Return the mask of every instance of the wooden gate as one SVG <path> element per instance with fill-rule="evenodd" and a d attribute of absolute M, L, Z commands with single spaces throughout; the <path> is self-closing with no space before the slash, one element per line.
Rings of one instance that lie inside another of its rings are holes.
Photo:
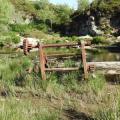
<path fill-rule="evenodd" d="M 54 57 L 61 56 L 61 57 L 66 56 L 73 56 L 78 54 L 71 53 L 63 54 L 65 53 L 61 54 L 53 54 L 49 55 L 45 54 L 45 50 L 44 49 L 50 48 L 65 47 L 73 47 L 75 46 L 80 47 L 81 51 L 81 59 L 83 66 L 83 70 L 84 78 L 87 79 L 88 77 L 88 71 L 91 70 L 89 69 L 93 67 L 93 65 L 89 66 L 87 63 L 86 58 L 86 53 L 85 46 L 91 45 L 90 44 L 90 42 L 85 42 L 83 41 L 79 43 L 73 43 L 57 44 L 47 44 L 45 45 L 39 44 L 35 46 L 31 46 L 33 45 L 28 43 L 30 42 L 26 39 L 24 39 L 23 44 L 23 50 L 25 55 L 27 55 L 32 48 L 38 48 L 39 54 L 39 58 L 40 68 L 42 80 L 46 80 L 46 72 L 49 71 L 76 71 L 80 69 L 79 67 L 69 68 L 46 68 L 47 60 L 48 55 L 49 57 L 53 57 L 54 55 Z"/>

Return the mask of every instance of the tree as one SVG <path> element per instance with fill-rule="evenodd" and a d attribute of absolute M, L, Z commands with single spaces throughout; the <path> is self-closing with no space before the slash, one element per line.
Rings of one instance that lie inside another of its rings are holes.
<path fill-rule="evenodd" d="M 73 10 L 67 5 L 57 5 L 56 7 L 56 11 L 55 9 L 57 18 L 56 21 L 59 25 L 60 24 L 62 23 L 62 24 L 70 22 L 70 16 L 73 12 Z"/>
<path fill-rule="evenodd" d="M 46 0 L 44 1 L 42 0 L 38 2 L 37 2 L 35 6 L 38 11 L 38 14 L 39 18 L 45 22 L 46 20 L 50 22 L 51 24 L 54 23 L 59 24 L 69 22 L 70 18 L 70 14 L 71 15 L 73 11 L 72 10 L 69 6 L 65 5 L 54 5 L 48 2 L 50 1 Z"/>
<path fill-rule="evenodd" d="M 0 0 L 0 24 L 5 23 L 7 23 L 9 21 L 12 14 L 13 8 L 12 4 L 7 0 Z"/>
<path fill-rule="evenodd" d="M 46 6 L 48 6 L 49 2 L 48 0 L 39 0 L 41 1 L 37 1 L 35 4 L 35 8 L 38 10 L 45 9 Z"/>
<path fill-rule="evenodd" d="M 83 11 L 87 8 L 89 7 L 89 0 L 78 0 L 78 9 L 79 11 Z"/>

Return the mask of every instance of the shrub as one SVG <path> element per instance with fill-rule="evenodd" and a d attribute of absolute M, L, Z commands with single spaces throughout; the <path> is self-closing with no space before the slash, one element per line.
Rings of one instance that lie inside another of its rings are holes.
<path fill-rule="evenodd" d="M 15 44 L 20 42 L 20 37 L 18 36 L 12 36 L 12 42 L 15 43 Z"/>
<path fill-rule="evenodd" d="M 106 41 L 105 42 L 105 37 L 101 36 L 97 36 L 93 38 L 92 43 L 95 44 L 105 43 Z"/>
<path fill-rule="evenodd" d="M 3 45 L 11 43 L 15 43 L 15 44 L 20 42 L 20 38 L 21 37 L 17 36 L 17 34 L 13 32 L 8 32 L 10 33 L 4 33 L 2 37 L 1 38 L 1 42 L 0 40 L 1 44 L 2 45 Z"/>
<path fill-rule="evenodd" d="M 10 27 L 11 30 L 15 32 L 24 33 L 30 29 L 34 28 L 33 27 L 32 25 L 28 24 L 11 24 Z"/>
<path fill-rule="evenodd" d="M 17 33 L 10 33 L 9 36 L 10 36 L 9 39 L 11 39 L 11 42 L 16 44 L 17 43 L 21 42 L 20 41 L 20 37 L 15 34 Z M 9 42 L 9 41 L 8 40 L 8 42 Z"/>
<path fill-rule="evenodd" d="M 74 36 L 71 37 L 72 41 L 77 41 L 78 39 L 78 37 Z"/>
<path fill-rule="evenodd" d="M 39 30 L 43 30 L 41 31 L 47 32 L 48 30 L 48 26 L 46 24 L 42 23 L 37 25 L 36 24 L 36 28 Z"/>
<path fill-rule="evenodd" d="M 4 45 L 4 44 L 1 40 L 0 42 L 0 47 L 3 47 Z"/>

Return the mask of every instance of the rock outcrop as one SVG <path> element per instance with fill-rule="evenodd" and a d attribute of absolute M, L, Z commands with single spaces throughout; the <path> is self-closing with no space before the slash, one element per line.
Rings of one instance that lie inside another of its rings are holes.
<path fill-rule="evenodd" d="M 93 36 L 96 35 L 107 34 L 111 34 L 117 36 L 119 36 L 120 34 L 120 4 L 120 0 L 101 0 L 97 3 L 95 3 L 93 2 L 90 7 L 90 8 L 83 12 L 77 11 L 71 16 L 72 20 L 72 21 L 69 25 L 69 29 L 67 29 L 67 33 L 68 32 L 73 35 L 85 35 L 89 34 Z"/>

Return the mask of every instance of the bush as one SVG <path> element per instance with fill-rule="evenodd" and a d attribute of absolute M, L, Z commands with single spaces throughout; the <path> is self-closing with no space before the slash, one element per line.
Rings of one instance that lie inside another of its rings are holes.
<path fill-rule="evenodd" d="M 96 44 L 105 43 L 106 41 L 105 42 L 105 37 L 101 36 L 97 36 L 93 38 L 92 43 L 92 44 Z"/>
<path fill-rule="evenodd" d="M 35 26 L 38 30 L 42 30 L 43 32 L 47 32 L 49 28 L 46 24 L 42 23 L 40 24 L 39 24 Z"/>
<path fill-rule="evenodd" d="M 8 32 L 10 33 L 2 33 L 1 37 L 0 38 L 0 45 L 1 47 L 7 44 L 11 43 L 15 43 L 15 44 L 20 42 L 20 38 L 21 37 L 17 36 L 17 34 L 13 32 Z"/>
<path fill-rule="evenodd" d="M 1 40 L 0 42 L 0 47 L 3 47 L 4 45 L 4 44 Z"/>
<path fill-rule="evenodd" d="M 32 25 L 28 24 L 11 24 L 10 27 L 11 30 L 15 32 L 24 33 L 30 29 L 34 28 L 33 27 Z"/>
<path fill-rule="evenodd" d="M 71 37 L 72 41 L 77 41 L 78 39 L 78 37 L 74 36 Z"/>
<path fill-rule="evenodd" d="M 16 44 L 20 42 L 20 37 L 18 36 L 13 36 L 12 38 L 12 42 Z"/>
<path fill-rule="evenodd" d="M 20 42 L 20 37 L 15 35 L 17 34 L 15 33 L 10 33 L 10 38 L 8 39 L 11 39 L 11 42 L 16 44 Z M 9 41 L 8 40 L 8 42 L 9 42 Z"/>

